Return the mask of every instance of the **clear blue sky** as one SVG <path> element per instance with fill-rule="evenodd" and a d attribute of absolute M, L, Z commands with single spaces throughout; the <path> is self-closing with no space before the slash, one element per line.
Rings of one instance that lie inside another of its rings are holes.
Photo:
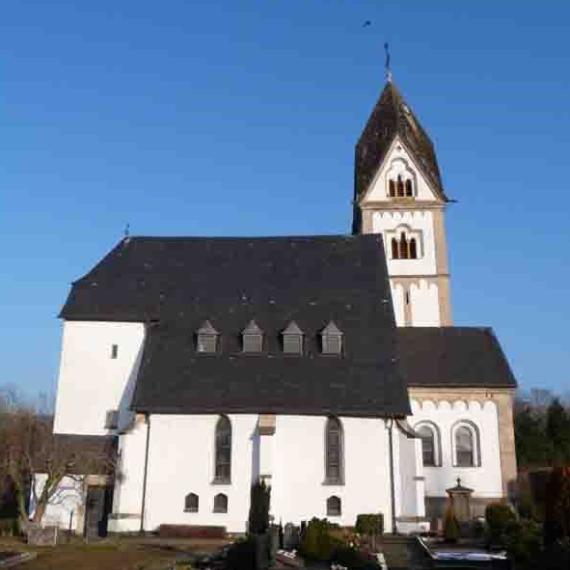
<path fill-rule="evenodd" d="M 493 325 L 522 384 L 565 391 L 570 386 L 569 324 L 570 118 L 570 6 L 567 2 L 319 0 L 87 1 L 4 0 L 0 20 L 0 115 L 1 271 L 0 384 L 15 384 L 29 392 L 54 390 L 60 349 L 60 322 L 55 318 L 73 280 L 80 277 L 120 239 L 127 220 L 134 235 L 250 235 L 342 233 L 350 230 L 354 144 L 383 85 L 383 41 L 390 40 L 395 81 L 435 141 L 447 193 L 459 201 L 447 211 L 455 324 Z"/>

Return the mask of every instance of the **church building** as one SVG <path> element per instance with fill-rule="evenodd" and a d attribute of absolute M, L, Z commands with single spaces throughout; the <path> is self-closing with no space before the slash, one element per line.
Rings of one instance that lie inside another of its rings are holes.
<path fill-rule="evenodd" d="M 352 235 L 249 238 L 201 237 L 125 237 L 89 273 L 74 282 L 62 311 L 63 337 L 54 426 L 56 436 L 76 443 L 108 445 L 117 454 L 116 476 L 86 474 L 81 484 L 65 479 L 61 500 L 47 508 L 46 521 L 66 526 L 73 511 L 73 526 L 80 533 L 91 517 L 88 497 L 107 496 L 104 516 L 113 532 L 153 531 L 163 524 L 224 526 L 231 533 L 246 532 L 252 484 L 263 478 L 271 487 L 270 513 L 275 522 L 296 523 L 323 516 L 343 526 L 353 526 L 359 513 L 383 513 L 386 531 L 411 532 L 426 530 L 444 513 L 448 489 L 460 482 L 472 491 L 472 515 L 480 515 L 489 502 L 510 497 L 516 473 L 512 407 L 516 382 L 496 336 L 489 327 L 454 327 L 452 321 L 445 215 L 448 203 L 432 142 L 392 81 L 388 80 L 356 145 Z"/>

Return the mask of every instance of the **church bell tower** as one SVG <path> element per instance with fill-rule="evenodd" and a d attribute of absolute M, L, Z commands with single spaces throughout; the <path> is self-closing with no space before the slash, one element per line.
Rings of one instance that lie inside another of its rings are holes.
<path fill-rule="evenodd" d="M 444 192 L 433 144 L 415 116 L 390 78 L 372 112 L 356 146 L 355 161 L 355 183 L 353 233 L 381 233 L 383 238 L 397 326 L 451 326 L 450 285 L 444 215 L 449 201 Z"/>

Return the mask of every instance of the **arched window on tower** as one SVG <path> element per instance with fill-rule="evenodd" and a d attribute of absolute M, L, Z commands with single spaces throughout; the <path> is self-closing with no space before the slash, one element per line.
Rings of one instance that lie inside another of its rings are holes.
<path fill-rule="evenodd" d="M 398 242 L 396 238 L 392 238 L 391 241 L 391 247 L 392 259 L 399 259 L 399 247 Z"/>
<path fill-rule="evenodd" d="M 397 196 L 400 197 L 404 197 L 405 193 L 404 187 L 404 183 L 401 175 L 398 175 L 397 180 Z"/>
<path fill-rule="evenodd" d="M 325 429 L 325 482 L 328 484 L 343 484 L 343 435 L 341 421 L 335 417 L 328 417 Z"/>
<path fill-rule="evenodd" d="M 411 179 L 407 179 L 405 182 L 405 193 L 406 197 L 413 197 L 413 184 Z"/>
<path fill-rule="evenodd" d="M 220 416 L 217 422 L 215 430 L 215 471 L 214 482 L 220 484 L 229 484 L 231 480 L 231 462 L 232 440 L 232 433 L 230 420 L 225 416 Z"/>
<path fill-rule="evenodd" d="M 396 185 L 394 180 L 390 178 L 389 183 L 389 197 L 395 197 L 396 195 Z"/>
<path fill-rule="evenodd" d="M 412 259 L 417 259 L 417 243 L 415 238 L 411 238 L 409 241 L 409 258 Z"/>
<path fill-rule="evenodd" d="M 402 232 L 400 236 L 399 251 L 399 258 L 402 259 L 408 259 L 409 257 L 409 252 L 408 241 L 404 232 Z"/>

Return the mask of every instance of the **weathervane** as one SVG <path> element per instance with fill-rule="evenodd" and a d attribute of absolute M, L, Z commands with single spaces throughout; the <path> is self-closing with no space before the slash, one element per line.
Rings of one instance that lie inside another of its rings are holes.
<path fill-rule="evenodd" d="M 386 80 L 389 82 L 393 81 L 392 80 L 392 74 L 391 67 L 389 46 L 388 42 L 384 42 L 384 48 L 386 57 L 385 62 L 385 72 Z"/>
<path fill-rule="evenodd" d="M 127 238 L 130 236 L 130 224 L 127 222 L 125 226 L 124 233 L 124 237 Z"/>

